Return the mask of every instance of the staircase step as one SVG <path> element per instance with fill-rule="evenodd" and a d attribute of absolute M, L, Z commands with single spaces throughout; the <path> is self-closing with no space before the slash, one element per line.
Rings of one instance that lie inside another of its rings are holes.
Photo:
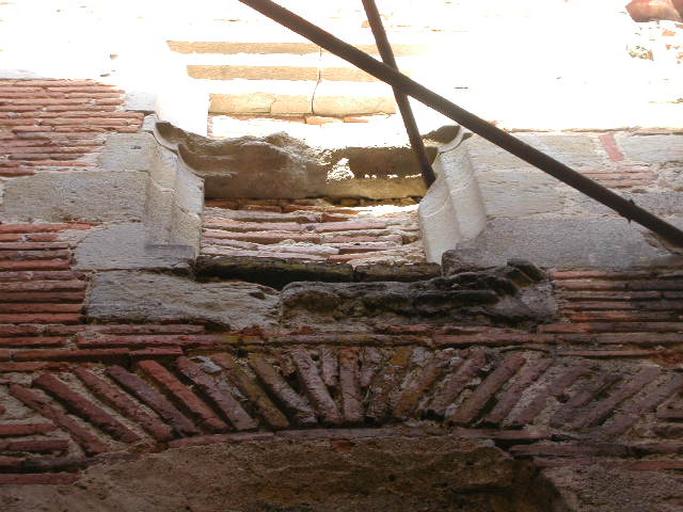
<path fill-rule="evenodd" d="M 175 41 L 168 41 L 169 48 L 175 52 L 185 54 L 203 54 L 207 53 L 216 54 L 238 54 L 242 53 L 251 54 L 285 54 L 302 55 L 320 52 L 320 47 L 316 44 L 304 41 L 300 42 L 272 42 L 250 41 Z"/>
<path fill-rule="evenodd" d="M 255 114 L 278 115 L 300 115 L 313 113 L 312 104 L 317 81 L 259 80 L 248 80 L 236 79 L 223 81 L 213 80 L 204 80 L 210 93 L 210 105 L 209 112 L 213 114 Z"/>
<path fill-rule="evenodd" d="M 311 114 L 340 117 L 354 115 L 391 114 L 397 112 L 391 88 L 382 83 L 362 82 L 323 81 L 259 80 L 233 79 L 235 80 L 202 80 L 206 85 L 210 95 L 210 114 L 229 114 L 302 115 Z"/>
<path fill-rule="evenodd" d="M 291 54 L 272 54 L 266 55 L 244 54 L 228 55 L 214 54 L 194 55 L 190 58 L 186 59 L 188 75 L 193 78 L 215 80 L 230 80 L 234 79 L 257 80 L 318 81 L 320 72 L 320 57 L 319 53 L 301 55 Z"/>
<path fill-rule="evenodd" d="M 391 87 L 381 82 L 351 82 L 323 80 L 318 84 L 313 101 L 313 113 L 322 116 L 340 116 L 386 114 L 396 114 L 396 105 Z"/>
<path fill-rule="evenodd" d="M 208 39 L 196 40 L 170 40 L 166 42 L 172 51 L 182 54 L 222 54 L 226 55 L 243 54 L 282 54 L 303 55 L 313 53 L 330 53 L 316 45 L 302 38 L 291 40 L 269 40 L 262 37 L 258 38 L 256 33 L 253 40 L 242 38 L 235 40 L 227 41 L 220 39 L 212 40 Z M 414 43 L 407 41 L 400 41 L 391 40 L 394 53 L 397 57 L 421 55 L 428 51 L 429 45 L 422 43 Z M 351 39 L 343 39 L 361 50 L 374 56 L 379 54 L 371 34 L 363 34 L 362 36 Z"/>
<path fill-rule="evenodd" d="M 323 80 L 361 82 L 373 82 L 378 81 L 373 76 L 337 57 L 331 55 L 309 54 L 302 55 L 286 54 L 237 54 L 233 55 L 211 54 L 194 54 L 181 59 L 186 65 L 187 73 L 191 78 L 214 80 L 230 80 L 234 79 L 257 80 L 283 80 L 298 81 Z M 403 58 L 400 62 L 400 69 L 406 74 L 411 75 L 413 69 L 419 64 L 415 59 Z"/>

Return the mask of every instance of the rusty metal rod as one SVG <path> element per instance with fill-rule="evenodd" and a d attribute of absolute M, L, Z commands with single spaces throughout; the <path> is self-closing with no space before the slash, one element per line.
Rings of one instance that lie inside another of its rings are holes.
<path fill-rule="evenodd" d="M 419 164 L 424 182 L 428 189 L 436 179 L 421 136 L 407 95 L 403 94 L 399 89 L 394 87 L 393 90 L 396 102 L 403 120 L 409 139 L 412 148 Z M 362 0 L 363 5 L 381 57 L 384 63 L 399 72 L 398 66 L 378 9 L 374 0 Z"/>
<path fill-rule="evenodd" d="M 264 15 L 306 38 L 404 93 L 414 98 L 530 164 L 614 210 L 627 219 L 638 223 L 652 231 L 674 246 L 683 247 L 683 231 L 646 210 L 575 171 L 569 167 L 471 113 L 409 78 L 288 10 L 269 0 L 238 0 L 242 3 L 251 7 Z"/>

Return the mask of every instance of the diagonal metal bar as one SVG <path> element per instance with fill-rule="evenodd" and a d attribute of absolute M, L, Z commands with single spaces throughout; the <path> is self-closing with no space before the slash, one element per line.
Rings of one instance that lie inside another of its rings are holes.
<path fill-rule="evenodd" d="M 361 51 L 270 0 L 239 0 L 239 1 L 351 63 L 375 77 L 387 83 L 446 116 L 505 150 L 612 209 L 629 220 L 634 221 L 649 229 L 674 246 L 683 247 L 683 231 L 594 181 L 584 176 L 571 168 L 480 118 Z"/>
<path fill-rule="evenodd" d="M 435 175 L 426 152 L 425 147 L 409 102 L 408 96 L 404 94 L 397 88 L 393 88 L 395 98 L 407 132 L 411 146 L 419 163 L 424 181 L 428 188 L 435 180 Z M 374 0 L 362 0 L 367 17 L 383 62 L 397 71 L 399 70 L 392 48 L 382 22 L 379 11 Z"/>

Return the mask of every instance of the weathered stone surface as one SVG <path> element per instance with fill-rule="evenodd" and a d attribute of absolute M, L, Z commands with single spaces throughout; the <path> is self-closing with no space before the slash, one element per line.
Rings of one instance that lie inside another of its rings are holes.
<path fill-rule="evenodd" d="M 304 261 L 290 261 L 273 258 L 260 258 L 233 256 L 201 256 L 196 263 L 196 271 L 201 275 L 207 277 L 219 277 L 225 279 L 240 279 L 264 284 L 276 288 L 281 288 L 291 282 L 311 280 L 335 282 L 345 282 L 353 280 L 353 268 L 347 264 L 341 264 L 329 265 L 324 262 Z"/>
<path fill-rule="evenodd" d="M 114 134 L 109 136 L 98 158 L 98 167 L 110 171 L 143 171 L 149 174 L 144 207 L 143 221 L 147 229 L 148 243 L 171 245 L 175 244 L 192 246 L 198 251 L 200 236 L 200 218 L 203 206 L 204 192 L 202 179 L 187 170 L 172 151 L 160 145 L 151 133 L 136 133 L 134 134 Z"/>
<path fill-rule="evenodd" d="M 7 512 L 37 509 L 48 501 L 75 512 L 95 510 L 131 510 L 168 511 L 191 506 L 208 512 L 229 510 L 270 511 L 276 510 L 329 512 L 358 510 L 411 512 L 418 509 L 461 510 L 488 512 L 495 510 L 519 510 L 513 487 L 513 480 L 518 472 L 513 461 L 500 450 L 479 441 L 469 441 L 447 436 L 417 438 L 398 434 L 391 436 L 376 430 L 370 437 L 350 431 L 343 437 L 326 438 L 313 431 L 310 436 L 276 436 L 256 442 L 246 439 L 205 446 L 179 448 L 144 457 L 140 460 L 108 465 L 99 465 L 89 469 L 79 486 L 32 488 L 30 493 L 14 489 L 8 490 Z M 302 474 L 317 476 L 302 480 Z M 117 492 L 109 492 L 113 485 Z"/>
<path fill-rule="evenodd" d="M 231 81 L 216 85 L 212 84 L 212 89 L 209 108 L 211 113 L 238 114 L 271 114 L 292 115 L 311 114 L 313 96 L 316 85 L 315 81 L 271 82 L 248 81 L 243 82 L 237 81 Z"/>
<path fill-rule="evenodd" d="M 578 466 L 565 462 L 543 471 L 543 476 L 554 487 L 565 504 L 566 510 L 579 510 L 589 512 L 617 511 L 628 512 L 641 512 L 644 508 L 659 512 L 672 512 L 678 508 L 683 501 L 683 479 L 678 471 L 637 471 L 606 461 L 595 460 L 593 465 Z"/>
<path fill-rule="evenodd" d="M 655 163 L 680 162 L 683 161 L 683 135 L 652 135 L 648 136 L 620 136 L 618 140 L 619 146 L 627 158 L 640 162 Z"/>
<path fill-rule="evenodd" d="M 577 134 L 517 133 L 516 137 L 568 165 L 577 167 L 595 164 L 597 144 L 589 135 Z M 482 138 L 474 136 L 468 141 L 470 157 L 476 169 L 485 172 L 489 170 L 502 170 L 513 171 L 534 169 L 534 167 Z"/>
<path fill-rule="evenodd" d="M 4 219 L 17 221 L 38 220 L 53 222 L 68 220 L 78 220 L 98 222 L 124 222 L 141 221 L 144 214 L 145 200 L 148 177 L 145 173 L 136 171 L 123 171 L 119 172 L 72 172 L 46 173 L 10 180 L 5 186 L 1 215 Z"/>
<path fill-rule="evenodd" d="M 180 269 L 187 269 L 191 260 L 194 256 L 194 248 L 189 245 L 181 245 L 149 244 L 149 232 L 146 226 L 142 224 L 118 224 L 96 229 L 87 234 L 77 248 L 75 253 L 76 269 L 99 270 L 142 269 L 149 268 Z"/>
<path fill-rule="evenodd" d="M 460 244 L 456 250 L 445 253 L 443 261 L 444 269 L 470 267 L 488 267 L 502 264 L 510 258 L 521 257 L 532 261 L 541 267 L 574 268 L 590 267 L 613 268 L 653 265 L 672 265 L 680 262 L 680 258 L 661 248 L 653 246 L 645 237 L 642 229 L 621 219 L 570 219 L 521 220 L 497 219 L 489 222 L 484 232 L 476 239 Z M 683 219 L 668 219 L 675 224 L 683 225 Z"/>
<path fill-rule="evenodd" d="M 277 295 L 274 290 L 259 285 L 235 282 L 219 283 L 198 283 L 186 278 L 167 275 L 119 271 L 101 273 L 95 279 L 87 309 L 92 318 L 105 320 L 124 319 L 131 321 L 205 320 L 235 329 L 241 329 L 256 326 L 267 327 L 273 324 L 277 310 Z"/>
<path fill-rule="evenodd" d="M 389 146 L 335 149 L 310 145 L 284 133 L 275 133 L 265 136 L 251 136 L 213 141 L 184 132 L 166 123 L 158 123 L 157 132 L 170 146 L 177 146 L 181 159 L 200 176 L 204 178 L 207 196 L 211 198 L 241 197 L 264 198 L 349 197 L 388 198 L 421 196 L 425 190 L 409 148 Z M 435 156 L 435 147 L 428 150 Z"/>
<path fill-rule="evenodd" d="M 342 82 L 337 82 L 328 80 L 319 83 L 315 91 L 312 104 L 314 114 L 326 116 L 364 115 L 381 113 L 392 114 L 396 112 L 396 103 L 390 89 L 385 84 Z"/>
<path fill-rule="evenodd" d="M 486 318 L 488 322 L 517 324 L 552 317 L 554 309 L 550 287 L 545 284 L 535 285 L 537 276 L 531 277 L 514 267 L 502 267 L 486 271 L 464 272 L 419 282 L 388 282 L 344 283 L 298 282 L 287 285 L 283 290 L 281 311 L 283 320 L 293 324 L 305 321 L 314 321 L 323 325 L 330 322 L 343 323 L 381 322 L 386 323 L 424 320 L 438 323 L 458 321 L 469 324 L 475 317 L 479 320 Z"/>
<path fill-rule="evenodd" d="M 486 213 L 490 217 L 498 218 L 503 217 L 513 218 L 530 216 L 536 214 L 544 214 L 560 212 L 564 207 L 565 199 L 561 190 L 558 190 L 558 181 L 538 170 L 520 171 L 510 172 L 506 170 L 497 171 L 491 170 L 487 172 L 478 172 L 478 179 Z"/>
<path fill-rule="evenodd" d="M 98 167 L 103 170 L 114 171 L 146 170 L 150 168 L 156 155 L 158 145 L 151 134 L 145 133 L 137 133 L 133 134 L 112 134 L 107 136 L 106 142 L 98 156 Z"/>
<path fill-rule="evenodd" d="M 486 210 L 481 188 L 469 155 L 469 141 L 461 142 L 462 133 L 458 132 L 458 137 L 452 141 L 451 147 L 439 153 L 433 167 L 438 176 L 436 181 L 430 188 L 420 204 L 419 213 L 420 223 L 427 259 L 431 262 L 440 262 L 442 254 L 447 250 L 454 248 L 459 242 L 473 238 L 478 235 L 485 226 Z"/>
<path fill-rule="evenodd" d="M 441 270 L 440 265 L 433 263 L 423 263 L 425 264 L 399 265 L 365 264 L 354 267 L 354 281 L 418 281 L 437 277 L 441 275 Z"/>

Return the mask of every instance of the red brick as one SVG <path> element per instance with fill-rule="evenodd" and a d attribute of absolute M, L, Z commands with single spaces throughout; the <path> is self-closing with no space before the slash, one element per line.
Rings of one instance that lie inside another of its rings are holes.
<path fill-rule="evenodd" d="M 538 343 L 553 343 L 556 337 L 544 335 L 521 333 L 494 333 L 484 332 L 484 333 L 472 335 L 434 335 L 432 338 L 436 346 L 443 347 L 489 346 L 491 347 Z"/>
<path fill-rule="evenodd" d="M 361 390 L 359 370 L 359 358 L 358 349 L 354 348 L 342 348 L 339 353 L 339 387 L 341 396 L 342 410 L 345 422 L 349 424 L 358 424 L 363 422 L 364 417 L 363 398 Z"/>
<path fill-rule="evenodd" d="M 0 233 L 42 233 L 59 232 L 67 230 L 86 230 L 91 228 L 92 225 L 80 223 L 64 223 L 60 224 L 0 224 Z"/>
<path fill-rule="evenodd" d="M 0 424 L 0 438 L 7 437 L 16 437 L 36 435 L 48 433 L 55 431 L 57 427 L 51 423 L 38 423 L 22 424 L 19 423 L 15 424 Z"/>
<path fill-rule="evenodd" d="M 461 364 L 456 371 L 448 374 L 443 381 L 426 408 L 426 412 L 428 416 L 440 418 L 444 417 L 449 406 L 454 403 L 465 388 L 482 370 L 486 362 L 486 353 L 480 348 L 475 348 L 468 354 L 466 358 Z"/>
<path fill-rule="evenodd" d="M 645 386 L 660 376 L 661 370 L 656 367 L 645 367 L 634 378 L 626 382 L 604 399 L 596 403 L 586 413 L 576 416 L 571 424 L 576 428 L 582 428 L 591 427 L 600 424 L 611 414 L 612 410 L 622 402 L 636 394 Z"/>
<path fill-rule="evenodd" d="M 40 251 L 40 253 L 47 251 L 64 250 L 70 248 L 70 244 L 62 242 L 37 242 L 24 241 L 20 242 L 6 242 L 0 243 L 0 255 L 3 255 L 2 251 L 20 251 L 28 255 L 32 254 L 32 251 Z"/>
<path fill-rule="evenodd" d="M 155 359 L 173 359 L 184 355 L 184 350 L 180 347 L 152 347 L 135 350 L 130 351 L 130 358 L 134 361 L 142 360 L 154 358 Z"/>
<path fill-rule="evenodd" d="M 249 354 L 249 362 L 255 373 L 263 384 L 267 387 L 271 394 L 282 406 L 287 413 L 293 418 L 295 423 L 302 426 L 309 426 L 317 424 L 316 413 L 306 400 L 296 392 L 279 372 L 261 354 L 255 353 Z"/>
<path fill-rule="evenodd" d="M 603 322 L 551 324 L 543 325 L 539 327 L 539 331 L 545 333 L 555 333 L 559 334 L 568 333 L 609 333 L 632 332 L 674 333 L 683 331 L 683 322 L 647 322 L 633 321 L 631 322 Z"/>
<path fill-rule="evenodd" d="M 69 473 L 49 473 L 27 474 L 9 474 L 0 474 L 0 485 L 67 485 L 76 482 L 79 478 L 79 474 Z"/>
<path fill-rule="evenodd" d="M 200 446 L 220 444 L 224 445 L 228 443 L 245 442 L 253 442 L 271 440 L 275 438 L 275 434 L 268 432 L 241 432 L 237 433 L 217 434 L 214 435 L 200 436 L 175 440 L 169 443 L 169 447 L 176 448 L 180 448 L 194 446 Z"/>
<path fill-rule="evenodd" d="M 403 388 L 396 401 L 393 412 L 394 417 L 401 419 L 405 419 L 412 415 L 420 400 L 444 374 L 451 358 L 455 355 L 446 351 L 442 351 L 433 354 L 431 358 L 421 370 L 410 380 L 403 384 Z"/>
<path fill-rule="evenodd" d="M 599 138 L 601 143 L 611 161 L 615 162 L 619 162 L 624 160 L 624 155 L 621 151 L 615 138 L 613 133 L 606 133 L 599 136 Z"/>
<path fill-rule="evenodd" d="M 635 349 L 624 349 L 622 350 L 568 350 L 557 353 L 561 356 L 568 356 L 589 358 L 604 359 L 636 358 L 662 357 L 680 354 L 680 350 L 657 350 Z"/>
<path fill-rule="evenodd" d="M 339 372 L 339 364 L 337 352 L 333 349 L 328 347 L 320 347 L 321 372 L 322 378 L 326 386 L 332 388 L 336 388 L 338 384 Z"/>
<path fill-rule="evenodd" d="M 574 421 L 576 417 L 579 413 L 580 409 L 594 401 L 621 378 L 618 374 L 612 373 L 605 373 L 597 377 L 597 381 L 585 381 L 579 385 L 567 402 L 563 404 L 560 408 L 550 419 L 549 424 L 553 427 L 564 427 Z"/>
<path fill-rule="evenodd" d="M 296 233 L 304 230 L 304 225 L 294 222 L 242 222 L 234 220 L 218 218 L 214 219 L 205 220 L 204 227 L 208 229 L 220 229 L 221 231 L 250 232 L 268 232 L 272 231 L 291 232 Z"/>
<path fill-rule="evenodd" d="M 227 391 L 220 389 L 212 379 L 200 369 L 201 368 L 186 357 L 181 357 L 176 360 L 176 366 L 183 375 L 196 386 L 199 391 L 210 401 L 237 430 L 252 430 L 258 427 L 257 422 L 253 420 L 236 399 Z"/>
<path fill-rule="evenodd" d="M 20 292 L 0 293 L 0 303 L 56 303 L 62 303 L 63 306 L 66 303 L 82 303 L 85 298 L 85 292 L 58 292 L 54 293 L 46 292 Z M 46 310 L 40 310 L 44 312 Z"/>
<path fill-rule="evenodd" d="M 199 334 L 205 331 L 205 327 L 201 325 L 183 324 L 179 325 L 175 324 L 146 324 L 142 325 L 130 324 L 106 324 L 104 325 L 92 325 L 88 326 L 87 333 L 95 333 L 124 335 L 157 334 Z"/>
<path fill-rule="evenodd" d="M 589 373 L 588 368 L 582 365 L 578 365 L 573 367 L 570 367 L 541 389 L 537 391 L 529 402 L 507 422 L 512 426 L 525 426 L 533 421 L 545 408 L 547 404 L 547 400 L 552 397 L 557 398 L 563 393 L 579 379 Z"/>
<path fill-rule="evenodd" d="M 69 412 L 82 418 L 118 440 L 128 443 L 134 443 L 140 440 L 139 436 L 103 409 L 79 393 L 73 390 L 65 383 L 53 375 L 46 372 L 33 381 L 33 385 L 38 387 L 60 401 Z"/>
<path fill-rule="evenodd" d="M 345 254 L 331 255 L 327 257 L 327 260 L 331 262 L 343 263 L 363 258 L 368 258 L 377 256 L 381 255 L 381 252 L 371 252 L 369 253 L 359 253 Z"/>
<path fill-rule="evenodd" d="M 205 429 L 214 433 L 218 433 L 226 431 L 228 427 L 207 405 L 179 380 L 167 369 L 156 361 L 148 360 L 138 362 L 136 366 L 144 372 L 146 376 L 166 392 L 166 394 L 172 397 L 174 401 L 182 411 L 194 418 Z"/>
<path fill-rule="evenodd" d="M 0 451 L 7 452 L 20 452 L 43 453 L 64 452 L 68 451 L 69 445 L 68 440 L 62 439 L 32 439 L 30 440 L 0 440 Z"/>
<path fill-rule="evenodd" d="M 675 344 L 679 344 L 683 343 L 683 333 L 615 333 L 613 334 L 594 334 L 590 336 L 591 340 L 602 345 L 639 345 L 654 346 Z"/>
<path fill-rule="evenodd" d="M 26 361 L 78 361 L 101 362 L 118 362 L 126 360 L 128 356 L 128 350 L 124 349 L 103 349 L 81 350 L 67 350 L 38 349 L 34 350 L 17 351 L 13 352 L 13 360 L 17 362 Z"/>
<path fill-rule="evenodd" d="M 70 267 L 70 261 L 67 259 L 49 259 L 47 260 L 27 260 L 23 261 L 5 260 L 0 260 L 0 271 L 7 270 L 13 271 L 14 270 L 68 270 Z"/>
<path fill-rule="evenodd" d="M 10 384 L 9 391 L 11 395 L 22 402 L 27 406 L 54 422 L 56 424 L 70 432 L 73 437 L 83 448 L 88 454 L 93 455 L 105 452 L 109 450 L 108 446 L 70 417 L 58 409 L 49 404 L 49 401 L 36 393 L 34 391 L 17 384 Z"/>
<path fill-rule="evenodd" d="M 330 395 L 321 378 L 316 365 L 308 353 L 302 349 L 295 349 L 292 353 L 292 358 L 296 367 L 298 376 L 302 386 L 321 419 L 324 424 L 333 425 L 338 425 L 342 423 L 343 419 L 339 412 L 336 404 Z"/>
<path fill-rule="evenodd" d="M 59 337 L 15 337 L 11 338 L 0 338 L 0 347 L 19 347 L 21 348 L 39 346 L 48 346 L 52 347 L 63 346 L 66 344 L 67 338 Z"/>
<path fill-rule="evenodd" d="M 225 345 L 229 338 L 223 335 L 203 334 L 170 334 L 166 335 L 160 334 L 152 334 L 150 335 L 101 335 L 94 337 L 81 337 L 78 341 L 78 346 L 91 348 L 98 347 L 116 347 L 120 346 L 133 347 L 139 347 L 170 346 L 177 345 L 185 347 L 214 346 Z"/>
<path fill-rule="evenodd" d="M 312 234 L 307 235 L 284 233 L 256 233 L 258 232 L 246 233 L 231 232 L 212 230 L 204 231 L 205 238 L 203 240 L 203 244 L 211 244 L 213 240 L 219 240 L 224 239 L 257 243 L 266 245 L 275 244 L 287 240 L 298 242 L 320 243 L 320 236 Z"/>
<path fill-rule="evenodd" d="M 590 279 L 628 279 L 652 277 L 653 272 L 647 271 L 613 272 L 615 271 L 590 269 L 591 270 L 568 270 L 560 271 L 556 270 L 551 272 L 550 274 L 553 279 L 563 280 Z"/>
<path fill-rule="evenodd" d="M 361 354 L 361 366 L 359 374 L 359 381 L 361 388 L 366 389 L 369 387 L 380 368 L 382 361 L 382 353 L 375 347 L 363 347 Z"/>
<path fill-rule="evenodd" d="M 16 272 L 4 272 L 0 273 L 0 282 L 27 281 L 41 281 L 48 282 L 57 280 L 58 281 L 76 281 L 81 280 L 82 285 L 86 284 L 82 281 L 85 277 L 85 274 L 79 272 L 67 271 L 20 271 Z M 41 235 L 32 235 L 36 237 Z M 48 237 L 52 235 L 44 235 Z"/>
<path fill-rule="evenodd" d="M 624 468 L 628 470 L 639 471 L 654 471 L 658 472 L 665 471 L 679 471 L 683 470 L 683 460 L 650 460 L 646 461 L 630 462 L 624 464 Z"/>
<path fill-rule="evenodd" d="M 85 87 L 94 86 L 97 82 L 90 80 L 72 80 L 50 79 L 42 79 L 44 80 L 26 78 L 7 81 L 14 87 L 39 88 L 50 87 Z"/>
<path fill-rule="evenodd" d="M 81 280 L 56 280 L 52 281 L 32 280 L 27 281 L 15 281 L 7 282 L 2 284 L 2 289 L 4 293 L 17 292 L 27 292 L 31 291 L 46 292 L 69 291 L 82 291 L 86 289 L 87 283 Z"/>
<path fill-rule="evenodd" d="M 613 444 L 601 444 L 597 445 L 585 444 L 534 444 L 526 446 L 522 445 L 510 447 L 512 454 L 519 457 L 543 456 L 577 458 L 584 456 L 600 456 L 623 457 L 628 455 L 628 451 L 626 447 Z"/>
<path fill-rule="evenodd" d="M 641 311 L 630 311 L 626 312 L 620 311 L 585 312 L 569 313 L 568 318 L 575 322 L 599 322 L 603 321 L 610 322 L 649 322 L 672 321 L 678 321 L 683 320 L 683 312 L 650 312 L 639 310 Z"/>
<path fill-rule="evenodd" d="M 274 429 L 281 430 L 289 427 L 289 422 L 287 418 L 277 407 L 263 390 L 239 367 L 237 363 L 231 355 L 223 353 L 212 356 L 213 360 L 226 370 L 230 380 L 239 390 L 253 405 L 269 426 Z"/>
<path fill-rule="evenodd" d="M 502 423 L 518 402 L 525 390 L 538 380 L 543 373 L 550 367 L 552 361 L 548 359 L 541 359 L 527 364 L 523 367 L 514 383 L 510 385 L 500 398 L 490 413 L 486 416 L 485 423 L 496 425 Z"/>
<path fill-rule="evenodd" d="M 0 372 L 11 373 L 17 372 L 20 373 L 34 373 L 38 371 L 60 371 L 68 369 L 69 365 L 65 363 L 47 362 L 26 362 L 24 363 L 0 363 Z"/>
<path fill-rule="evenodd" d="M 137 423 L 156 440 L 160 442 L 167 442 L 173 438 L 173 434 L 172 430 L 155 416 L 148 413 L 137 403 L 115 385 L 109 382 L 89 371 L 83 368 L 77 368 L 73 371 L 78 377 L 98 399 L 103 401 L 131 420 Z"/>
<path fill-rule="evenodd" d="M 80 323 L 81 319 L 81 315 L 71 314 L 47 313 L 39 314 L 26 314 L 22 315 L 18 314 L 0 314 L 0 323 L 28 324 L 35 323 L 52 323 L 75 324 Z"/>
<path fill-rule="evenodd" d="M 448 421 L 455 424 L 466 425 L 474 421 L 479 415 L 486 405 L 503 386 L 504 384 L 508 382 L 525 363 L 526 361 L 520 354 L 514 354 L 507 357 L 474 391 L 448 418 Z"/>
<path fill-rule="evenodd" d="M 79 313 L 83 307 L 81 304 L 66 304 L 44 303 L 0 303 L 0 314 L 27 314 L 50 313 Z"/>
<path fill-rule="evenodd" d="M 639 398 L 622 409 L 618 414 L 614 416 L 612 422 L 603 429 L 603 432 L 614 435 L 624 433 L 629 429 L 645 414 L 653 411 L 659 405 L 674 394 L 683 389 L 683 376 L 679 375 L 674 375 L 666 382 L 654 390 Z"/>
<path fill-rule="evenodd" d="M 157 413 L 161 418 L 172 426 L 175 432 L 182 436 L 187 436 L 198 435 L 200 432 L 188 418 L 179 411 L 160 393 L 136 375 L 119 366 L 113 366 L 106 369 L 107 375 L 117 382 L 120 386 L 133 395 Z"/>
<path fill-rule="evenodd" d="M 20 471 L 24 462 L 24 457 L 8 456 L 4 456 L 0 455 L 0 473 L 5 472 Z"/>
<path fill-rule="evenodd" d="M 408 367 L 412 351 L 407 346 L 398 348 L 384 367 L 381 373 L 377 374 L 370 388 L 370 399 L 366 411 L 366 417 L 375 423 L 380 423 L 388 418 L 390 412 L 389 404 L 391 395 L 400 384 Z"/>

